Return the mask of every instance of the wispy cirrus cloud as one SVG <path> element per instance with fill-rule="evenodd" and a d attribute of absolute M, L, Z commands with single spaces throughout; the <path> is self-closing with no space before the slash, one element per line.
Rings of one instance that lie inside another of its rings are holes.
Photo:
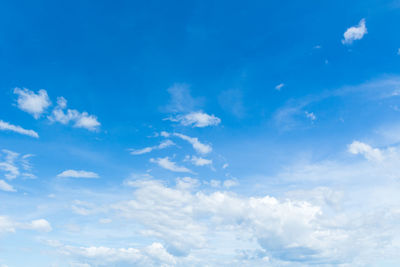
<path fill-rule="evenodd" d="M 169 102 L 165 108 L 166 111 L 172 113 L 186 113 L 191 112 L 203 104 L 203 99 L 199 97 L 194 98 L 191 94 L 190 87 L 188 84 L 180 83 L 176 83 L 167 89 L 170 96 Z"/>
<path fill-rule="evenodd" d="M 212 151 L 212 147 L 209 145 L 201 143 L 196 137 L 189 137 L 189 136 L 178 133 L 173 133 L 173 136 L 179 137 L 179 138 L 188 142 L 189 142 L 196 151 L 201 154 L 207 154 L 211 152 Z"/>
<path fill-rule="evenodd" d="M 16 192 L 16 191 L 13 186 L 9 184 L 5 181 L 4 180 L 0 180 L 0 190 L 8 192 Z"/>
<path fill-rule="evenodd" d="M 7 122 L 0 120 L 0 130 L 5 131 L 10 131 L 18 133 L 24 135 L 30 136 L 35 138 L 39 138 L 39 137 L 38 133 L 33 130 L 31 130 L 25 129 L 20 126 L 11 124 Z"/>
<path fill-rule="evenodd" d="M 9 180 L 12 180 L 20 176 L 28 178 L 35 178 L 37 177 L 33 174 L 31 172 L 32 167 L 28 159 L 33 155 L 27 154 L 21 156 L 19 153 L 6 149 L 2 149 L 1 159 L 0 164 L 0 171 L 4 172 L 4 177 Z"/>
<path fill-rule="evenodd" d="M 273 116 L 273 120 L 281 130 L 289 130 L 304 127 L 304 117 L 313 120 L 318 118 L 317 117 L 314 112 L 306 111 L 312 106 L 328 99 L 340 99 L 343 105 L 351 99 L 353 100 L 353 107 L 357 101 L 355 99 L 365 100 L 373 102 L 380 101 L 388 101 L 394 97 L 398 97 L 400 90 L 400 76 L 386 76 L 368 82 L 352 86 L 346 86 L 333 90 L 325 91 L 321 93 L 312 95 L 308 95 L 295 99 L 294 98 L 290 99 L 281 107 L 276 110 Z M 334 108 L 338 110 L 342 107 L 338 105 Z"/>
<path fill-rule="evenodd" d="M 169 157 L 165 157 L 163 158 L 152 158 L 151 157 L 150 162 L 155 163 L 161 167 L 168 170 L 175 172 L 184 172 L 191 173 L 193 172 L 189 169 L 183 166 L 178 166 L 175 162 L 171 161 Z"/>
<path fill-rule="evenodd" d="M 186 126 L 198 127 L 201 128 L 209 126 L 216 126 L 220 124 L 221 120 L 219 118 L 212 114 L 212 115 L 199 111 L 195 112 L 191 112 L 187 114 L 183 115 L 180 115 L 173 117 L 166 118 L 165 120 L 169 120 L 173 122 L 179 122 L 181 125 Z"/>
<path fill-rule="evenodd" d="M 57 175 L 57 177 L 64 178 L 99 178 L 99 176 L 97 173 L 89 171 L 79 170 L 75 170 L 69 169 L 71 170 L 66 170 Z"/>
<path fill-rule="evenodd" d="M 159 145 L 155 146 L 147 147 L 140 149 L 128 149 L 130 150 L 130 154 L 135 155 L 140 155 L 144 154 L 149 153 L 154 150 L 157 150 L 164 149 L 171 146 L 175 145 L 175 143 L 170 140 L 166 140 L 162 142 Z"/>

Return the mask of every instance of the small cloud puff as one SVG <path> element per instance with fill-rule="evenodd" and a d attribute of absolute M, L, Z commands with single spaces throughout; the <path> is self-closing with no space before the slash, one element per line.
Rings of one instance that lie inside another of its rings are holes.
<path fill-rule="evenodd" d="M 276 87 L 275 85 L 275 90 L 279 91 L 286 85 L 283 83 L 278 84 Z"/>
<path fill-rule="evenodd" d="M 348 45 L 353 43 L 353 41 L 357 40 L 361 40 L 365 34 L 367 34 L 366 22 L 365 19 L 363 19 L 359 22 L 358 26 L 355 26 L 348 28 L 344 34 L 344 38 L 342 41 L 343 44 Z"/>
<path fill-rule="evenodd" d="M 50 100 L 46 91 L 47 90 L 41 89 L 37 93 L 25 88 L 23 89 L 17 88 L 14 89 L 14 94 L 18 95 L 17 103 L 17 107 L 22 110 L 32 115 L 35 119 L 39 118 L 51 104 Z"/>
<path fill-rule="evenodd" d="M 317 119 L 316 115 L 312 112 L 305 111 L 305 113 L 306 117 L 313 121 Z"/>

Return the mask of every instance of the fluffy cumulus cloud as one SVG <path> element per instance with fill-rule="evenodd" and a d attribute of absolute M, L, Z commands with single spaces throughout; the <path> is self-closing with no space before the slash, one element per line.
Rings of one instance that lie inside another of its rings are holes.
<path fill-rule="evenodd" d="M 357 141 L 353 141 L 348 147 L 348 151 L 353 154 L 360 154 L 362 155 L 369 160 L 378 161 L 382 161 L 383 159 L 383 155 L 382 151 L 376 148 L 372 148 L 370 145 Z"/>
<path fill-rule="evenodd" d="M 206 113 L 199 111 L 195 112 L 191 112 L 187 114 L 183 115 L 179 115 L 175 117 L 171 117 L 166 119 L 175 122 L 179 122 L 181 125 L 186 126 L 198 127 L 201 128 L 209 126 L 215 126 L 219 124 L 220 124 L 221 120 L 217 117 L 214 115 L 210 115 Z"/>
<path fill-rule="evenodd" d="M 30 136 L 36 138 L 40 137 L 39 136 L 38 133 L 33 130 L 31 130 L 25 129 L 20 126 L 14 125 L 4 121 L 0 120 L 0 131 L 10 131 L 18 133 L 24 135 Z"/>
<path fill-rule="evenodd" d="M 357 26 L 353 26 L 347 29 L 345 33 L 344 34 L 344 38 L 342 41 L 343 44 L 351 44 L 356 40 L 361 40 L 367 32 L 366 23 L 365 19 L 362 19 Z"/>
<path fill-rule="evenodd" d="M 206 154 L 211 152 L 212 151 L 212 147 L 209 145 L 201 143 L 196 137 L 189 137 L 189 136 L 178 133 L 174 133 L 173 135 L 186 141 L 190 143 L 197 152 L 201 154 Z"/>
<path fill-rule="evenodd" d="M 161 167 L 168 170 L 175 172 L 186 172 L 190 173 L 193 172 L 189 169 L 183 166 L 178 166 L 175 162 L 171 161 L 169 157 L 165 157 L 163 158 L 155 158 L 157 159 L 152 158 L 151 157 L 150 162 L 155 163 Z"/>
<path fill-rule="evenodd" d="M 51 102 L 46 91 L 42 89 L 36 93 L 26 88 L 23 89 L 17 88 L 14 89 L 14 94 L 18 95 L 17 104 L 18 108 L 32 115 L 37 120 L 46 110 L 51 104 Z"/>
<path fill-rule="evenodd" d="M 79 128 L 84 128 L 91 131 L 96 131 L 101 125 L 96 116 L 90 115 L 86 112 L 80 112 L 74 109 L 67 109 L 67 100 L 63 97 L 57 97 L 57 105 L 52 112 L 48 119 L 53 122 L 58 122 L 63 124 L 67 124 L 72 122 L 74 127 Z"/>
<path fill-rule="evenodd" d="M 130 153 L 133 155 L 139 155 L 148 153 L 154 150 L 159 150 L 175 145 L 175 143 L 170 140 L 166 140 L 162 142 L 159 145 L 155 146 L 147 147 L 140 149 L 130 149 Z"/>
<path fill-rule="evenodd" d="M 199 260 L 204 253 L 208 255 L 206 262 L 211 265 L 226 264 L 247 260 L 258 261 L 280 262 L 288 264 L 338 264 L 353 260 L 359 252 L 354 246 L 354 242 L 362 244 L 365 237 L 370 229 L 370 235 L 378 233 L 377 228 L 370 228 L 369 221 L 354 221 L 360 214 L 351 215 L 350 213 L 335 214 L 328 201 L 303 200 L 293 194 L 291 199 L 279 199 L 270 196 L 248 197 L 240 196 L 230 192 L 215 191 L 207 193 L 196 190 L 196 184 L 189 180 L 179 180 L 175 187 L 166 186 L 162 182 L 153 180 L 135 182 L 134 200 L 114 204 L 113 208 L 134 225 L 138 223 L 145 226 L 144 235 L 160 239 L 168 252 L 182 262 L 188 259 Z M 335 195 L 330 191 L 312 191 L 312 194 L 327 194 L 327 198 Z M 366 249 L 378 249 L 383 243 L 370 243 Z M 220 261 L 228 253 L 232 258 Z M 229 244 L 229 246 L 219 246 L 219 244 Z M 400 217 L 400 212 L 396 217 Z"/>
<path fill-rule="evenodd" d="M 57 175 L 57 177 L 64 178 L 99 178 L 99 176 L 97 173 L 89 171 L 79 170 L 73 170 L 69 169 L 71 170 L 66 170 Z"/>

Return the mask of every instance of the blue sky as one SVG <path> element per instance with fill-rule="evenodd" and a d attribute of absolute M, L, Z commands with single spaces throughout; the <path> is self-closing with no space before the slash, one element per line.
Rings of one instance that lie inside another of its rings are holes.
<path fill-rule="evenodd" d="M 400 243 L 400 170 L 400 99 L 400 1 L 360 1 L 172 1 L 69 1 L 64 3 L 51 1 L 1 1 L 0 6 L 0 267 L 29 266 L 383 266 L 398 266 Z"/>

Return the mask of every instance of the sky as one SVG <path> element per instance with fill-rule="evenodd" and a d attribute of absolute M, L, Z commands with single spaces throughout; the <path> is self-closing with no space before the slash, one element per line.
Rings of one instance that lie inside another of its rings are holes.
<path fill-rule="evenodd" d="M 0 4 L 0 267 L 181 266 L 399 266 L 400 262 L 400 58 L 400 0 L 330 1 L 112 1 L 4 1 Z"/>

